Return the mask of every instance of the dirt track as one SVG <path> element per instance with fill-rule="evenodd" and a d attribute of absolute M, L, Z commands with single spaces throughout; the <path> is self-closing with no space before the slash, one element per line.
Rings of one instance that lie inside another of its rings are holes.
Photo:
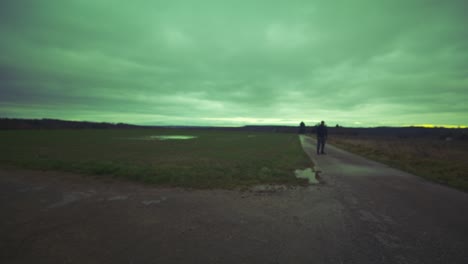
<path fill-rule="evenodd" d="M 313 140 L 306 137 L 301 142 L 317 165 L 324 183 L 306 188 L 282 189 L 273 192 L 245 191 L 161 189 L 130 183 L 99 180 L 61 173 L 0 170 L 0 263 L 7 263 L 468 263 L 468 194 L 424 181 L 419 178 L 331 147 L 328 148 L 328 155 L 320 156 L 313 155 Z"/>

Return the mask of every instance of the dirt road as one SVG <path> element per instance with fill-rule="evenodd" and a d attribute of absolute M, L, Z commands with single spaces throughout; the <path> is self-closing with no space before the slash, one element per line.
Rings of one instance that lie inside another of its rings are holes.
<path fill-rule="evenodd" d="M 62 173 L 0 170 L 0 263 L 445 263 L 468 263 L 468 194 L 428 182 L 416 177 L 329 146 L 328 155 L 318 156 L 313 154 L 313 139 L 302 137 L 303 146 L 321 171 L 322 184 L 312 186 L 266 191 L 261 188 L 247 191 L 165 189 L 118 181 L 100 180 Z"/>

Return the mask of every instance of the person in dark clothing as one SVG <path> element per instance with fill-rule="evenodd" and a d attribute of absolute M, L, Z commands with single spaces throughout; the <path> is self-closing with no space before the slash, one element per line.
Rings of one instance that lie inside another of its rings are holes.
<path fill-rule="evenodd" d="M 321 123 L 317 128 L 317 154 L 325 154 L 324 150 L 325 146 L 325 143 L 328 136 L 328 131 L 326 126 L 325 125 L 324 121 L 321 121 Z"/>

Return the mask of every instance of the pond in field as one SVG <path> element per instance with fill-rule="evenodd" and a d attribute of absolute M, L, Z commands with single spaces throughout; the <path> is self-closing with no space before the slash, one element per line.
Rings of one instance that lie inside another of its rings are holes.
<path fill-rule="evenodd" d="M 315 176 L 315 172 L 310 168 L 307 168 L 303 170 L 299 169 L 295 170 L 295 174 L 297 178 L 302 178 L 307 179 L 310 184 L 314 184 L 319 183 Z"/>
<path fill-rule="evenodd" d="M 153 136 L 149 136 L 150 140 L 185 140 L 192 139 L 196 138 L 196 136 L 186 135 L 157 135 Z"/>
<path fill-rule="evenodd" d="M 187 135 L 153 135 L 151 136 L 138 137 L 130 138 L 128 139 L 135 140 L 185 140 L 197 138 L 197 136 Z"/>

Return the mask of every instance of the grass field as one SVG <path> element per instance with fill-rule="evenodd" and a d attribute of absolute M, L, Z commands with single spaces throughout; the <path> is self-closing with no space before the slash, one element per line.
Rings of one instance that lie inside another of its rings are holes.
<path fill-rule="evenodd" d="M 409 172 L 433 181 L 451 186 L 463 190 L 468 191 L 468 141 L 464 140 L 453 140 L 447 141 L 438 137 L 409 137 L 405 138 L 385 136 L 356 136 L 330 135 L 330 143 L 342 148 L 369 158 Z"/>
<path fill-rule="evenodd" d="M 73 172 L 85 174 L 116 177 L 167 186 L 202 188 L 231 188 L 269 183 L 290 184 L 304 184 L 306 180 L 294 178 L 294 170 L 312 166 L 311 162 L 302 150 L 296 134 L 241 132 L 198 130 L 151 129 L 112 129 L 90 130 L 18 130 L 0 131 L 0 166 Z M 158 140 L 149 138 L 156 135 L 191 135 L 197 138 L 186 140 Z"/>

